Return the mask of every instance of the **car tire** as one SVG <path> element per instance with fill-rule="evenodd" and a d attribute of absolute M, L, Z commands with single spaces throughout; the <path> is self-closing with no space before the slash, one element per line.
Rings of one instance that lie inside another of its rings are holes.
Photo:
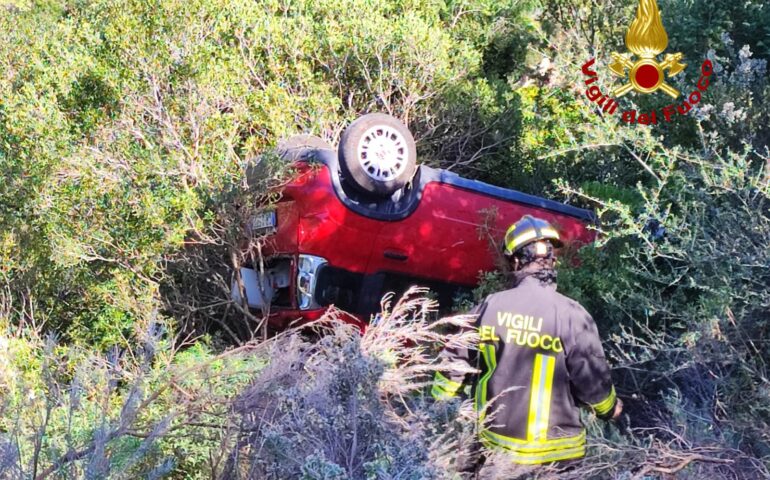
<path fill-rule="evenodd" d="M 306 134 L 301 134 L 292 136 L 279 142 L 276 149 L 277 152 L 281 158 L 289 162 L 307 160 L 314 151 L 319 150 L 334 150 L 331 145 L 319 137 Z"/>
<path fill-rule="evenodd" d="M 343 133 L 338 150 L 340 166 L 343 176 L 358 189 L 366 193 L 386 198 L 405 186 L 413 178 L 416 168 L 416 148 L 414 139 L 407 127 L 399 120 L 389 115 L 378 113 L 373 113 L 362 116 L 350 124 Z"/>

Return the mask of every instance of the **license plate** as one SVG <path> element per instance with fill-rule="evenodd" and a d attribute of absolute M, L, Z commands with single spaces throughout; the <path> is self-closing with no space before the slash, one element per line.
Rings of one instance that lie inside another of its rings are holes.
<path fill-rule="evenodd" d="M 277 220 L 276 211 L 269 211 L 257 214 L 253 216 L 250 223 L 250 228 L 253 235 L 262 235 L 274 232 L 276 230 Z"/>

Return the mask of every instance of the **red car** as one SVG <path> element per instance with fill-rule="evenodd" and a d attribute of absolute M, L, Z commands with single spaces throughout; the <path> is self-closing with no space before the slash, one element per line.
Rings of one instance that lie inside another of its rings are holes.
<path fill-rule="evenodd" d="M 284 157 L 296 162 L 297 174 L 282 190 L 281 198 L 273 210 L 259 214 L 249 227 L 255 235 L 266 235 L 264 271 L 261 275 L 252 268 L 243 268 L 233 284 L 232 297 L 254 309 L 269 312 L 270 323 L 280 328 L 297 319 L 310 320 L 320 317 L 330 304 L 350 313 L 362 323 L 379 310 L 381 298 L 388 292 L 401 292 L 414 284 L 429 287 L 436 295 L 442 309 L 449 310 L 456 298 L 477 286 L 480 272 L 494 270 L 496 255 L 488 238 L 480 234 L 480 226 L 486 222 L 496 240 L 502 238 L 506 228 L 526 214 L 546 219 L 556 227 L 566 244 L 592 242 L 595 232 L 586 228 L 596 220 L 593 212 L 542 198 L 464 178 L 448 171 L 416 164 L 416 153 L 411 133 L 397 120 L 384 114 L 370 114 L 358 119 L 347 128 L 336 151 L 316 137 L 295 137 L 279 149 Z"/>

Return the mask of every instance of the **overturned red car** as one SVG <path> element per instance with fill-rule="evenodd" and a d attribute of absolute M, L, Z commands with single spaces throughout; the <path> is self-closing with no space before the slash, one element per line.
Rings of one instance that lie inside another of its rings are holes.
<path fill-rule="evenodd" d="M 265 235 L 262 272 L 250 265 L 235 274 L 232 291 L 233 299 L 261 312 L 269 310 L 269 323 L 280 328 L 296 320 L 310 320 L 320 317 L 331 304 L 364 322 L 379 309 L 381 299 L 387 292 L 401 293 L 414 284 L 431 288 L 443 310 L 449 310 L 457 298 L 470 292 L 478 284 L 480 272 L 494 270 L 496 254 L 487 235 L 482 235 L 481 224 L 487 225 L 495 238 L 502 238 L 506 228 L 527 213 L 551 221 L 566 245 L 593 242 L 595 232 L 587 227 L 596 221 L 591 211 L 458 176 L 448 171 L 417 164 L 414 140 L 406 127 L 393 117 L 371 113 L 358 119 L 345 130 L 337 151 L 317 137 L 298 136 L 278 148 L 283 157 L 296 163 L 296 175 L 283 188 L 275 208 L 256 216 L 248 227 L 254 235 Z"/>

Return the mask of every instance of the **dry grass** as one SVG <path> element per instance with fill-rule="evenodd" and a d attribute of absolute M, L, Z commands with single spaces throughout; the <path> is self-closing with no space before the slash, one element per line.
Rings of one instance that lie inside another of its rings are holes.
<path fill-rule="evenodd" d="M 338 320 L 334 311 L 314 325 L 322 334 L 318 340 L 310 340 L 297 330 L 272 339 L 271 363 L 238 399 L 235 410 L 241 418 L 241 439 L 231 455 L 225 474 L 227 478 L 365 478 L 446 478 L 452 470 L 457 452 L 471 437 L 469 405 L 436 404 L 423 394 L 436 370 L 454 367 L 436 362 L 436 351 L 448 343 L 473 347 L 474 337 L 467 333 L 445 333 L 448 328 L 458 329 L 468 325 L 469 316 L 435 319 L 435 303 L 425 297 L 426 290 L 412 289 L 393 305 L 391 296 L 384 299 L 382 312 L 362 335 L 359 330 Z"/>

